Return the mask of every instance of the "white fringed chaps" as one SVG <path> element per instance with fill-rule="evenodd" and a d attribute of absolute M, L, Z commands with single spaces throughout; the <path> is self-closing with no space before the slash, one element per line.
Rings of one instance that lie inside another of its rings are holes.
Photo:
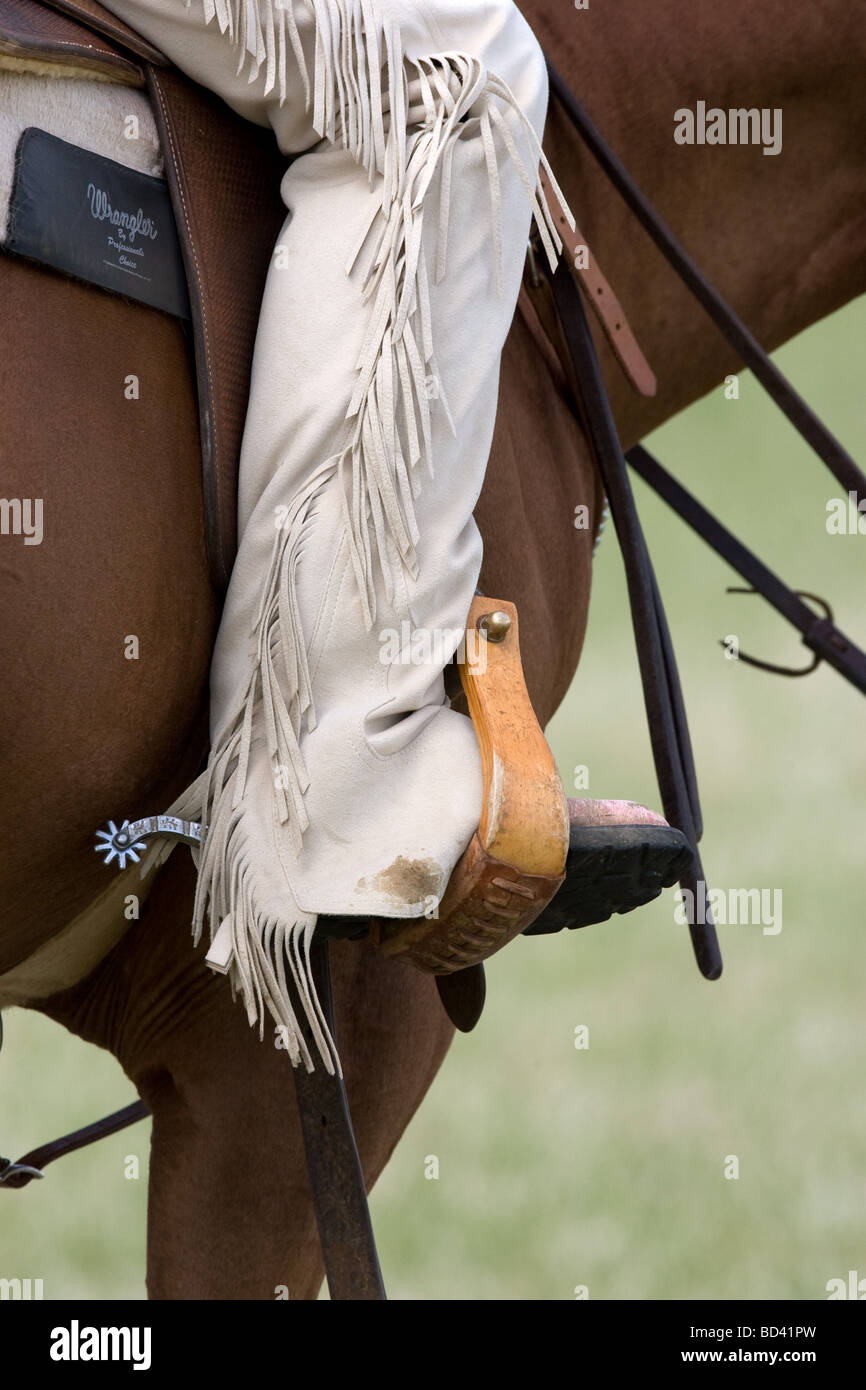
<path fill-rule="evenodd" d="M 211 668 L 212 749 L 207 770 L 171 811 L 207 824 L 200 853 L 194 929 L 210 933 L 209 963 L 227 973 L 262 1035 L 268 1018 L 281 1029 L 294 1063 L 314 1067 L 291 1006 L 286 971 L 291 973 L 325 1067 L 340 1067 L 310 980 L 309 947 L 319 912 L 410 917 L 434 910 L 479 819 L 481 788 L 478 748 L 469 721 L 448 708 L 441 672 L 451 650 L 420 661 L 382 661 L 384 638 L 406 623 L 421 633 L 461 632 L 480 568 L 481 543 L 471 514 L 483 481 L 495 416 L 499 359 L 516 300 L 531 218 L 553 264 L 561 245 L 536 183 L 547 89 L 543 57 L 511 0 L 441 0 L 403 5 L 380 0 L 200 0 L 113 0 L 109 7 L 242 114 L 273 129 L 282 151 L 295 156 L 280 189 L 290 215 L 278 241 L 263 300 L 240 470 L 239 551 Z"/>

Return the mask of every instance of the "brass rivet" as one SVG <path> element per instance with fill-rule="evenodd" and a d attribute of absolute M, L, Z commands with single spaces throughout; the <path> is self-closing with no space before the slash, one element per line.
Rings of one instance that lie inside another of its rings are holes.
<path fill-rule="evenodd" d="M 492 612 L 482 615 L 477 624 L 478 629 L 482 632 L 489 641 L 498 643 L 503 641 L 511 628 L 512 622 L 510 615 L 502 610 L 496 610 Z"/>

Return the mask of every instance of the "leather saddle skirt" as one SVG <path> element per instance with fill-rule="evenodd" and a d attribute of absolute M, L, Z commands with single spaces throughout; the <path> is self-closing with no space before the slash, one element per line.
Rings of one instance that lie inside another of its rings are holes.
<path fill-rule="evenodd" d="M 119 264 L 116 292 L 129 293 L 140 261 L 126 249 L 130 238 L 144 257 L 155 255 L 158 239 L 147 232 L 173 218 L 175 231 L 158 244 L 176 246 L 177 268 L 161 267 L 161 283 L 174 285 L 161 302 L 162 311 L 188 315 L 195 357 L 207 547 L 212 580 L 218 593 L 225 591 L 236 549 L 237 475 L 258 315 L 272 249 L 286 214 L 278 192 L 286 164 L 269 129 L 257 128 L 230 110 L 221 100 L 180 73 L 156 49 L 93 0 L 0 0 L 0 68 L 51 78 L 49 74 L 97 79 L 137 89 L 148 99 L 165 167 L 161 180 L 142 174 L 138 184 L 117 174 L 130 198 L 121 206 L 144 211 L 138 225 L 116 227 L 110 254 Z M 73 191 L 61 182 L 78 172 L 78 188 L 94 185 L 95 211 L 90 215 L 103 226 L 117 208 L 103 182 L 92 149 L 57 149 L 57 137 L 33 128 L 24 131 L 18 149 L 5 246 L 83 278 L 90 278 L 87 246 L 54 246 L 49 260 L 44 243 L 64 240 L 58 231 L 71 217 Z M 90 262 L 101 260 L 91 247 Z"/>

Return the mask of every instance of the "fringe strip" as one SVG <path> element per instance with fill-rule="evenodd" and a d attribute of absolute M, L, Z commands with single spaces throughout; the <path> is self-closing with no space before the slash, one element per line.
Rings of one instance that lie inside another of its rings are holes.
<path fill-rule="evenodd" d="M 314 1064 L 292 1004 L 286 974 L 286 960 L 317 1050 L 328 1072 L 340 1071 L 339 1059 L 312 982 L 310 948 L 317 917 L 298 908 L 287 914 L 284 908 L 293 901 L 290 885 L 281 883 L 278 891 L 261 891 L 244 828 L 244 800 L 256 712 L 262 716 L 279 817 L 298 851 L 307 821 L 303 795 L 309 782 L 299 746 L 301 728 L 315 726 L 310 680 L 294 580 L 310 508 L 319 490 L 336 473 L 336 460 L 322 466 L 292 502 L 282 526 L 276 530 L 273 553 L 256 620 L 257 656 L 244 696 L 213 746 L 206 770 L 170 809 L 170 814 L 201 821 L 204 829 L 200 848 L 193 851 L 198 871 L 193 917 L 194 944 L 198 944 L 208 918 L 211 944 L 206 960 L 215 970 L 229 975 L 233 996 L 242 996 L 250 1026 L 257 1024 L 263 1041 L 266 1015 L 274 1020 L 293 1063 L 312 1071 Z M 271 910 L 275 899 L 284 907 L 278 916 Z M 290 696 L 283 698 L 281 679 Z"/>
<path fill-rule="evenodd" d="M 197 941 L 209 911 L 213 964 L 226 969 L 263 1035 L 265 1009 L 287 1032 L 291 1058 L 313 1068 L 288 1000 L 282 963 L 284 946 L 323 1061 L 331 1071 L 336 1056 L 309 978 L 309 942 L 316 919 L 302 913 L 290 924 L 262 915 L 240 823 L 255 713 L 261 709 L 280 819 L 298 851 L 307 822 L 303 797 L 308 781 L 300 749 L 301 731 L 315 727 L 315 712 L 294 582 L 306 517 L 317 489 L 339 475 L 348 543 L 366 625 L 376 621 L 376 578 L 381 575 L 387 600 L 393 600 L 395 563 L 417 576 L 415 498 L 420 490 L 419 464 L 433 473 L 431 397 L 437 399 L 453 429 L 432 345 L 428 268 L 422 244 L 426 195 L 438 177 L 440 202 L 433 284 L 445 276 L 455 143 L 468 134 L 464 118 L 475 108 L 488 178 L 497 288 L 501 294 L 502 247 L 497 142 L 501 143 L 520 175 L 551 266 L 555 266 L 562 244 L 537 180 L 540 162 L 564 210 L 570 214 L 533 129 L 508 86 L 470 55 L 454 52 L 407 60 L 397 22 L 379 15 L 374 0 L 307 0 L 315 20 L 315 72 L 310 75 L 290 0 L 202 0 L 206 24 L 215 21 L 238 55 L 238 74 L 247 64 L 250 83 L 265 71 L 265 95 L 276 89 L 285 103 L 290 52 L 318 135 L 349 151 L 371 181 L 382 175 L 381 198 L 345 271 L 358 267 L 370 324 L 357 365 L 358 377 L 346 414 L 351 436 L 343 452 L 326 462 L 290 504 L 286 525 L 277 536 L 256 622 L 258 660 L 245 694 L 212 751 L 208 770 L 172 813 L 193 815 L 208 826 L 200 854 L 194 925 Z M 528 167 L 499 106 L 517 114 L 533 160 Z"/>

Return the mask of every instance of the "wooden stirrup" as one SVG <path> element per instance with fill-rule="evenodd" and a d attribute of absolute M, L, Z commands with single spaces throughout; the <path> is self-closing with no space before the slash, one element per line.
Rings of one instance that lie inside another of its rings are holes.
<path fill-rule="evenodd" d="M 569 839 L 568 805 L 552 754 L 532 708 L 525 683 L 519 649 L 517 610 L 512 603 L 476 596 L 470 610 L 459 673 L 479 743 L 483 778 L 483 801 L 478 829 L 454 870 L 436 916 L 401 921 L 374 919 L 371 925 L 371 940 L 385 955 L 402 957 L 428 973 L 448 974 L 487 959 L 531 924 L 563 884 Z"/>

